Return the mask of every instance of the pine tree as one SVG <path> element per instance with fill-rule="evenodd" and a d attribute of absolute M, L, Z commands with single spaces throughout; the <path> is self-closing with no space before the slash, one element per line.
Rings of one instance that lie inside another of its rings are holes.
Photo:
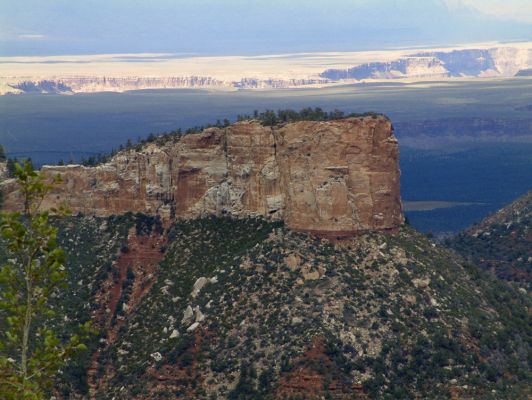
<path fill-rule="evenodd" d="M 30 162 L 26 161 L 23 165 L 15 164 L 14 176 L 18 182 L 23 200 L 23 212 L 12 212 L 0 214 L 0 231 L 7 253 L 6 259 L 0 269 L 0 351 L 0 392 L 4 400 L 38 400 L 49 397 L 49 391 L 53 385 L 61 367 L 78 351 L 86 349 L 82 341 L 90 328 L 90 323 L 80 327 L 80 334 L 71 336 L 68 340 L 62 342 L 49 323 L 55 312 L 50 305 L 50 299 L 66 288 L 66 276 L 64 269 L 65 256 L 62 249 L 57 246 L 57 230 L 49 222 L 49 212 L 40 210 L 41 203 L 52 188 L 52 184 L 46 182 L 43 176 L 34 170 Z M 50 211 L 61 215 L 63 210 L 58 209 Z"/>

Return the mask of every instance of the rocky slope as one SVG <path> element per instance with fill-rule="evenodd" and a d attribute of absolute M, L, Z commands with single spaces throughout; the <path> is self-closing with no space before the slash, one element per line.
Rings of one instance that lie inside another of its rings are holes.
<path fill-rule="evenodd" d="M 190 134 L 160 144 L 152 143 L 140 149 L 121 152 L 105 164 L 94 167 L 74 166 L 44 167 L 43 172 L 50 176 L 61 174 L 63 182 L 43 204 L 47 208 L 66 200 L 72 212 L 102 216 L 122 214 L 129 211 L 158 215 L 164 220 L 179 218 L 193 218 L 208 215 L 229 215 L 236 217 L 262 216 L 274 220 L 284 220 L 291 229 L 339 236 L 348 235 L 358 231 L 381 229 L 386 230 L 397 228 L 403 221 L 400 199 L 398 156 L 398 146 L 389 120 L 381 115 L 321 122 L 303 121 L 267 127 L 256 121 L 244 121 L 225 128 L 209 128 L 198 134 Z M 12 181 L 3 184 L 6 194 L 4 206 L 10 210 L 21 206 L 20 198 Z"/>
<path fill-rule="evenodd" d="M 532 190 L 510 204 L 459 235 L 447 241 L 447 244 L 465 256 L 471 261 L 502 279 L 512 282 L 528 290 L 532 290 Z"/>
<path fill-rule="evenodd" d="M 180 398 L 187 399 L 414 399 L 524 399 L 531 395 L 529 386 L 531 345 L 530 322 L 530 299 L 484 273 L 405 226 L 394 235 L 375 232 L 336 242 L 290 231 L 280 223 L 256 219 L 209 218 L 175 222 L 172 226 L 163 227 L 152 217 L 127 215 L 119 218 L 75 217 L 62 221 L 61 243 L 69 255 L 68 269 L 77 295 L 64 291 L 57 302 L 75 320 L 93 316 L 102 334 L 92 342 L 91 352 L 69 369 L 56 394 L 61 398 L 130 399 Z"/>

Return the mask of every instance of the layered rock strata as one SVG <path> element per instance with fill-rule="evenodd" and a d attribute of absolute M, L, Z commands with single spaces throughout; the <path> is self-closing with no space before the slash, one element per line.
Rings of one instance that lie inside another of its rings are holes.
<path fill-rule="evenodd" d="M 94 167 L 75 166 L 43 166 L 43 173 L 50 176 L 60 174 L 63 181 L 46 200 L 42 207 L 53 207 L 66 200 L 72 212 L 103 216 L 121 214 L 129 211 L 160 215 L 163 219 L 192 218 L 209 215 L 228 215 L 236 217 L 262 216 L 271 219 L 283 219 L 289 227 L 296 230 L 335 235 L 342 235 L 359 231 L 393 229 L 403 222 L 400 198 L 398 147 L 390 121 L 384 117 L 364 117 L 323 122 L 303 121 L 270 127 L 262 126 L 258 121 L 243 121 L 225 128 L 209 128 L 200 133 L 185 135 L 177 142 L 169 141 L 159 145 L 152 143 L 145 146 L 139 151 L 123 151 L 104 164 Z M 22 202 L 13 182 L 4 182 L 6 209 L 17 209 Z"/>

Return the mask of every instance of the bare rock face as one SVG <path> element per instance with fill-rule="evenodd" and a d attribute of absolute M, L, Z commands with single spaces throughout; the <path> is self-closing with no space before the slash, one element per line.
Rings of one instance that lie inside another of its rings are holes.
<path fill-rule="evenodd" d="M 122 151 L 109 162 L 95 167 L 73 166 L 45 166 L 42 171 L 48 175 L 61 174 L 63 182 L 48 198 L 43 207 L 53 207 L 66 200 L 72 212 L 104 216 L 124 213 L 130 211 L 161 215 L 163 219 L 192 218 L 209 215 L 230 215 L 236 217 L 261 216 L 272 219 L 284 219 L 289 228 L 321 234 L 342 235 L 367 230 L 383 230 L 395 228 L 403 222 L 400 198 L 398 147 L 390 121 L 384 117 L 365 117 L 322 122 L 305 121 L 270 127 L 262 126 L 258 121 L 244 121 L 225 128 L 209 128 L 200 133 L 183 136 L 178 142 L 169 141 L 162 145 L 148 144 L 140 151 Z M 4 206 L 9 209 L 19 209 L 21 201 L 11 181 L 3 184 L 6 195 Z"/>

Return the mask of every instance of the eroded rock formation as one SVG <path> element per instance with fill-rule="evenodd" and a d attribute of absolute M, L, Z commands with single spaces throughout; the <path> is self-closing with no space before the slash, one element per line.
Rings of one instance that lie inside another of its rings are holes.
<path fill-rule="evenodd" d="M 129 211 L 160 215 L 163 219 L 190 218 L 208 215 L 230 215 L 236 217 L 262 216 L 272 219 L 283 219 L 291 229 L 336 235 L 341 235 L 366 230 L 383 230 L 395 228 L 403 222 L 400 198 L 398 147 L 390 121 L 384 117 L 365 117 L 322 122 L 304 121 L 271 127 L 264 126 L 256 121 L 239 122 L 226 128 L 209 128 L 198 134 L 185 135 L 178 142 L 168 141 L 162 145 L 148 144 L 139 151 L 132 150 L 121 152 L 106 163 L 95 167 L 71 166 L 45 166 L 42 171 L 48 175 L 61 174 L 63 182 L 46 201 L 43 207 L 53 207 L 66 200 L 72 212 L 103 216 L 124 213 Z M 5 207 L 15 209 L 22 203 L 11 182 L 4 182 L 6 192 Z"/>

